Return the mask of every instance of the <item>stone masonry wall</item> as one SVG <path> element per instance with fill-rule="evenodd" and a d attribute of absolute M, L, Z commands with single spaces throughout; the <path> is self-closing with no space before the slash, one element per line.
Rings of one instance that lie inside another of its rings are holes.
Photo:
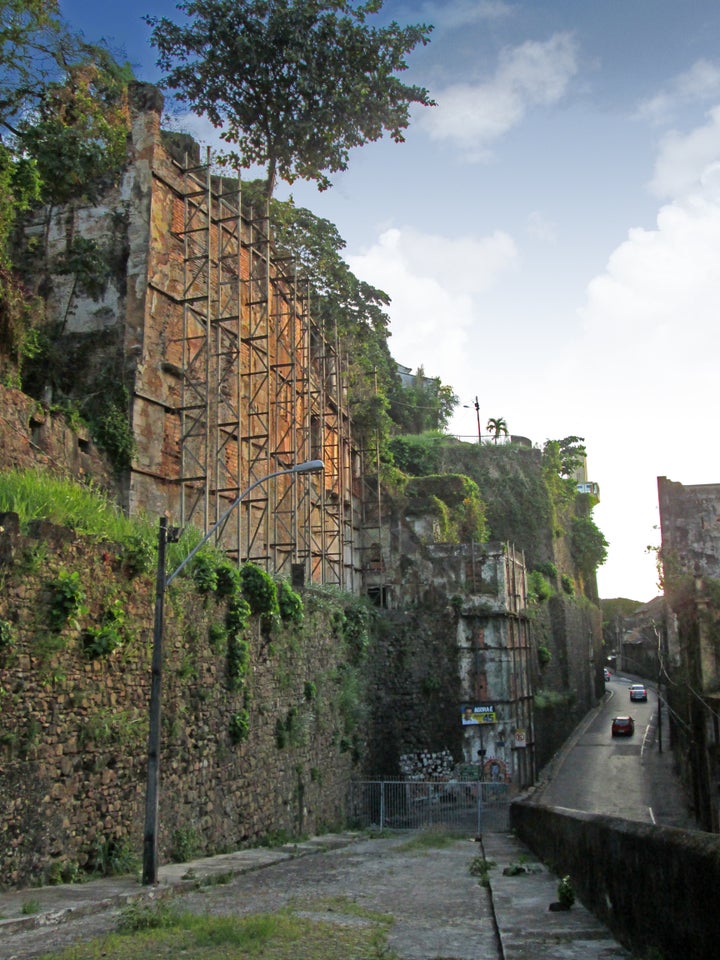
<path fill-rule="evenodd" d="M 76 431 L 69 428 L 63 416 L 53 412 L 47 405 L 34 400 L 19 390 L 0 386 L 0 470 L 40 469 L 56 476 L 92 482 L 111 492 L 115 489 L 115 483 L 106 462 L 96 450 L 86 431 Z"/>
<path fill-rule="evenodd" d="M 28 536 L 19 533 L 15 514 L 0 515 L 0 561 L 4 587 L 0 601 L 0 884 L 19 885 L 72 873 L 77 867 L 91 869 L 127 852 L 141 856 L 143 835 L 154 574 L 128 577 L 118 546 L 80 540 L 69 530 L 39 523 Z M 223 623 L 224 604 L 198 593 L 191 579 L 180 577 L 171 585 L 166 599 L 159 837 L 161 863 L 179 852 L 215 852 L 258 842 L 274 834 L 298 835 L 342 824 L 352 763 L 346 716 L 337 705 L 349 667 L 347 649 L 337 634 L 338 604 L 317 591 L 306 594 L 303 628 L 276 630 L 267 638 L 255 622 L 250 627 L 251 669 L 245 691 L 231 692 L 226 683 L 226 647 L 213 639 L 212 626 Z M 83 635 L 116 600 L 125 612 L 126 642 L 111 655 L 92 658 L 83 651 Z M 86 599 L 75 624 L 53 629 L 53 583 L 62 573 L 77 574 Z M 245 706 L 250 712 L 249 739 L 235 744 L 230 734 L 230 717 Z"/>
<path fill-rule="evenodd" d="M 691 957 L 695 960 L 716 960 L 720 940 L 720 914 L 717 908 L 717 891 L 720 884 L 720 837 L 699 831 L 689 831 L 545 806 L 525 801 L 515 801 L 511 808 L 511 825 L 520 838 L 559 876 L 569 875 L 574 889 L 582 903 L 608 925 L 616 937 L 637 956 Z"/>

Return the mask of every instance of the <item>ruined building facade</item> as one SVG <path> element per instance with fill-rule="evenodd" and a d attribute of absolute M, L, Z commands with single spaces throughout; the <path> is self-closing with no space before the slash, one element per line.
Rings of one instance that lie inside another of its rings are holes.
<path fill-rule="evenodd" d="M 667 628 L 664 648 L 666 687 L 675 755 L 690 787 L 697 820 L 703 829 L 718 832 L 720 828 L 720 484 L 686 485 L 659 476 L 658 488 L 662 542 L 663 587 L 667 608 Z"/>
<path fill-rule="evenodd" d="M 281 576 L 359 590 L 362 454 L 352 435 L 347 406 L 346 363 L 336 335 L 319 329 L 312 317 L 309 284 L 298 275 L 297 265 L 274 250 L 265 212 L 249 210 L 242 200 L 242 182 L 214 174 L 209 151 L 204 158 L 190 138 L 160 133 L 162 99 L 156 88 L 137 84 L 130 89 L 130 161 L 118 186 L 106 189 L 94 205 L 46 210 L 27 233 L 41 240 L 50 264 L 78 237 L 95 242 L 108 259 L 108 275 L 102 291 L 78 282 L 78 274 L 52 274 L 47 312 L 61 332 L 70 374 L 66 371 L 64 389 L 99 397 L 122 383 L 135 447 L 124 475 L 120 497 L 129 514 L 168 515 L 172 524 L 210 530 L 243 491 L 257 484 L 217 532 L 217 544 L 240 561 L 252 561 Z M 323 459 L 323 474 L 282 475 L 265 484 L 266 476 L 312 459 Z"/>
<path fill-rule="evenodd" d="M 366 594 L 386 611 L 387 632 L 374 664 L 370 772 L 388 774 L 398 769 L 400 755 L 417 750 L 450 748 L 458 762 L 472 763 L 524 787 L 533 781 L 538 762 L 567 731 L 567 717 L 539 752 L 533 715 L 533 685 L 538 679 L 538 657 L 527 609 L 524 557 L 505 544 L 439 545 L 432 530 L 415 529 L 378 480 L 376 449 L 368 454 L 353 427 L 347 397 L 347 360 L 336 332 L 316 322 L 309 283 L 273 243 L 266 215 L 244 204 L 242 181 L 218 176 L 191 138 L 160 132 L 162 100 L 156 88 L 136 83 L 130 91 L 129 163 L 118 186 L 107 185 L 94 203 L 42 211 L 26 232 L 45 258 L 47 314 L 57 329 L 66 366 L 60 382 L 47 382 L 46 399 L 80 395 L 102 405 L 111 393 L 125 402 L 133 441 L 132 455 L 121 476 L 117 497 L 130 515 L 168 516 L 171 525 L 211 531 L 241 493 L 253 488 L 217 531 L 217 545 L 241 562 L 250 560 L 296 584 L 330 584 L 354 594 Z M 591 626 L 557 615 L 550 626 L 562 641 L 562 653 L 544 671 L 557 676 L 557 686 L 578 691 L 578 711 L 591 707 L 602 681 L 594 661 Z M 78 273 L 48 269 L 79 238 L 94 241 L 105 253 L 108 269 L 102 289 L 83 282 Z M 312 459 L 323 459 L 324 473 L 266 477 Z M 87 438 L 78 434 L 80 470 L 104 482 L 86 454 Z M 462 707 L 482 707 L 493 722 L 462 724 Z"/>

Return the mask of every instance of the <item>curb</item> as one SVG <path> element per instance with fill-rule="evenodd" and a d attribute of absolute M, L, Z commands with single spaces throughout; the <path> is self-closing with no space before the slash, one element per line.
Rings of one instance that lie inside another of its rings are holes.
<path fill-rule="evenodd" d="M 98 885 L 128 887 L 109 895 L 98 891 L 98 896 L 94 898 L 88 884 L 70 884 L 33 888 L 17 891 L 0 893 L 0 911 L 13 903 L 16 910 L 22 902 L 33 899 L 66 900 L 64 904 L 42 908 L 42 902 L 36 912 L 0 919 L 0 935 L 59 925 L 75 918 L 94 914 L 136 902 L 162 900 L 209 885 L 219 876 L 235 877 L 280 862 L 344 847 L 363 839 L 361 834 L 346 833 L 312 838 L 306 841 L 274 848 L 250 848 L 233 853 L 200 859 L 180 864 L 168 864 L 161 867 L 159 881 L 156 886 L 143 886 L 129 876 L 95 880 L 88 883 Z"/>

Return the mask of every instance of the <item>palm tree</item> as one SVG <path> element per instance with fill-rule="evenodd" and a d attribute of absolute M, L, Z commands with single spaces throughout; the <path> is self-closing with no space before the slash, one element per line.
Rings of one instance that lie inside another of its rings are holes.
<path fill-rule="evenodd" d="M 487 423 L 486 428 L 493 436 L 494 443 L 496 444 L 500 435 L 508 436 L 508 430 L 506 421 L 502 418 L 490 418 Z"/>

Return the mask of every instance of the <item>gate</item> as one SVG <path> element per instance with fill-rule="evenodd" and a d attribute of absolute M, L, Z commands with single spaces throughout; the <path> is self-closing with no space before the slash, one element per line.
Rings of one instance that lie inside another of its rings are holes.
<path fill-rule="evenodd" d="M 509 785 L 505 783 L 474 781 L 400 781 L 378 780 L 353 782 L 350 786 L 348 822 L 357 828 L 402 829 L 414 830 L 432 827 L 439 827 L 460 833 L 480 835 L 484 833 L 509 831 Z"/>

